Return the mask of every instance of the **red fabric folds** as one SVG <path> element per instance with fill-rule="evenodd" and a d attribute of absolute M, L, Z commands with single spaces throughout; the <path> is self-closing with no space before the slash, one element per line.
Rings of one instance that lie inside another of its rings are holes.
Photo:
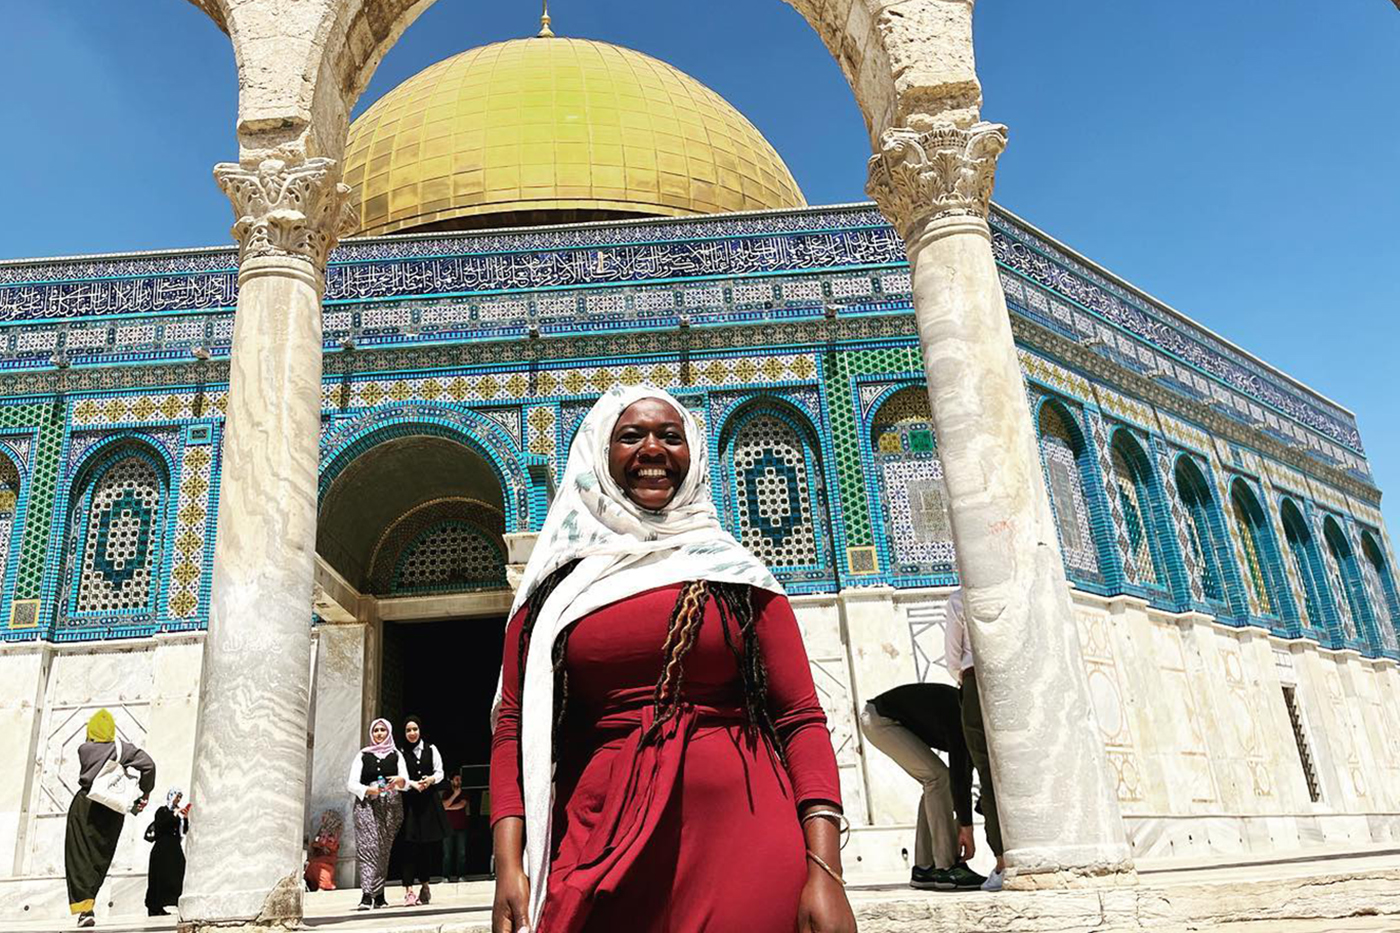
<path fill-rule="evenodd" d="M 769 707 L 787 763 L 746 724 L 740 678 L 712 603 L 685 666 L 682 707 L 651 742 L 640 743 L 653 718 L 652 695 L 661 670 L 660 646 L 680 587 L 666 587 L 616 603 L 580 621 L 571 634 L 566 657 L 570 682 L 566 718 L 558 736 L 553 851 L 547 900 L 535 928 L 542 933 L 580 933 L 627 930 L 631 933 L 692 933 L 744 930 L 748 933 L 790 933 L 795 927 L 796 905 L 807 872 L 797 807 L 812 800 L 840 804 L 835 758 L 798 629 L 787 599 L 755 592 L 756 626 L 769 676 Z M 520 619 L 515 619 L 506 637 L 503 697 L 492 756 L 493 820 L 523 814 L 519 786 L 517 649 Z"/>

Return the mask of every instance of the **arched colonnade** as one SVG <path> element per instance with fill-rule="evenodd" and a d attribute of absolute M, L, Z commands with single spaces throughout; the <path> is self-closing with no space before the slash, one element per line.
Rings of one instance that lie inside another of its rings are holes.
<path fill-rule="evenodd" d="M 310 650 L 304 615 L 315 572 L 321 361 L 321 301 L 327 257 L 345 228 L 347 188 L 339 181 L 349 113 L 384 55 L 431 0 L 192 0 L 231 37 L 239 77 L 238 162 L 215 166 L 215 177 L 233 204 L 240 266 L 219 513 L 192 791 L 205 804 L 190 841 L 182 917 L 195 927 L 301 917 L 300 865 L 307 750 L 301 730 L 285 727 L 308 717 Z M 1057 534 L 985 220 L 1007 128 L 982 121 L 972 42 L 973 0 L 787 0 L 816 31 L 846 76 L 869 129 L 872 148 L 867 191 L 907 243 L 914 304 L 990 738 L 1012 887 L 1059 886 L 1132 873 L 1129 850 L 1095 726 Z M 253 778 L 280 788 L 251 809 L 231 787 L 246 787 Z"/>

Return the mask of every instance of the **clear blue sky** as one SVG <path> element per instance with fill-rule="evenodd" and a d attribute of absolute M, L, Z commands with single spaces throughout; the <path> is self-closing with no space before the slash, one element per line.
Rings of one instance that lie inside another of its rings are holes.
<path fill-rule="evenodd" d="M 1011 145 L 998 171 L 997 199 L 1063 241 L 1356 412 L 1392 527 L 1400 533 L 1400 401 L 1391 381 L 1400 369 L 1400 267 L 1395 219 L 1400 216 L 1400 13 L 1389 0 L 1271 0 L 1268 4 L 1195 0 L 1168 4 L 1107 0 L 982 0 L 976 18 L 985 117 L 1011 126 Z M 8 6 L 0 39 L 0 180 L 0 258 L 228 243 L 229 207 L 209 177 L 212 163 L 233 158 L 236 81 L 228 41 L 193 7 L 179 0 L 63 0 Z M 554 0 L 555 28 L 562 34 L 603 39 L 647 51 L 704 81 L 744 111 L 784 155 L 811 203 L 861 200 L 868 145 L 862 121 L 841 74 L 809 28 L 779 0 Z M 420 68 L 467 47 L 535 31 L 537 4 L 438 0 L 407 33 L 382 64 L 359 109 Z"/>

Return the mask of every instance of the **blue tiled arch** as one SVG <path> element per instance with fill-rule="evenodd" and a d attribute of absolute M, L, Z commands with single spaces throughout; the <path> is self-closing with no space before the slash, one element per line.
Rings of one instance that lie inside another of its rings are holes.
<path fill-rule="evenodd" d="M 541 497 L 533 494 L 534 483 L 527 468 L 537 457 L 528 457 L 520 453 L 507 433 L 492 420 L 466 408 L 415 403 L 379 408 L 357 419 L 329 436 L 323 447 L 318 485 L 318 501 L 322 501 L 330 486 L 343 470 L 360 455 L 378 445 L 400 437 L 423 435 L 442 437 L 459 443 L 483 457 L 492 468 L 500 485 L 506 506 L 503 510 L 507 533 L 534 527 L 532 508 Z"/>

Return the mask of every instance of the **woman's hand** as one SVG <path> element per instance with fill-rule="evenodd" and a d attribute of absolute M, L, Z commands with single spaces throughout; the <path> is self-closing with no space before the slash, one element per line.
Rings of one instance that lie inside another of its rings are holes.
<path fill-rule="evenodd" d="M 798 933 L 856 933 L 856 922 L 844 889 L 841 885 L 817 866 L 809 863 L 808 878 L 801 893 L 798 909 Z"/>
<path fill-rule="evenodd" d="M 497 821 L 493 829 L 493 848 L 497 872 L 492 917 L 492 933 L 530 933 L 529 907 L 530 903 L 530 883 L 523 866 L 524 836 L 524 820 L 519 817 L 504 817 Z"/>
<path fill-rule="evenodd" d="M 370 785 L 365 788 L 365 796 L 371 798 L 379 797 L 380 790 L 377 785 Z"/>
<path fill-rule="evenodd" d="M 492 915 L 492 933 L 530 933 L 529 918 L 530 883 L 523 870 L 510 869 L 497 874 Z"/>

